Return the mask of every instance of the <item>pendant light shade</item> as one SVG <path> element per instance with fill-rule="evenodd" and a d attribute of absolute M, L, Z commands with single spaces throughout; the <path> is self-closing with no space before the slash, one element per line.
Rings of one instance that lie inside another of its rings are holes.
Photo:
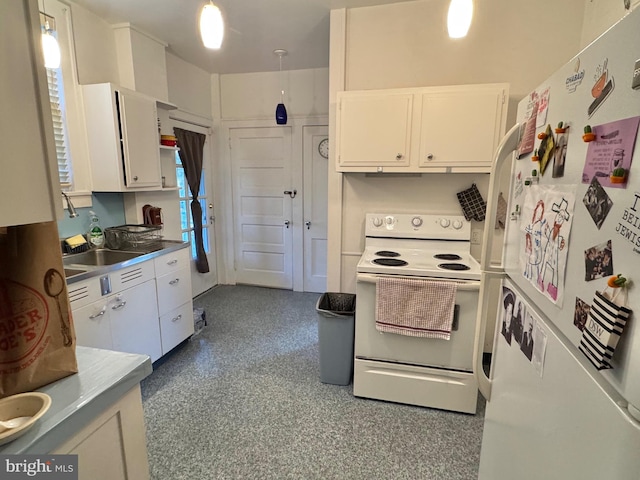
<path fill-rule="evenodd" d="M 284 104 L 284 88 L 281 91 L 281 102 L 277 104 L 275 115 L 277 125 L 287 125 L 287 112 L 286 108 Z M 289 53 L 285 50 L 281 49 L 277 49 L 273 51 L 275 55 L 279 56 L 280 75 L 282 78 L 282 57 L 287 55 Z"/>
<path fill-rule="evenodd" d="M 461 38 L 466 36 L 472 21 L 473 13 L 473 0 L 451 0 L 448 12 L 447 21 L 448 33 L 451 38 Z"/>
<path fill-rule="evenodd" d="M 203 43 L 206 48 L 213 49 L 218 49 L 221 47 L 224 35 L 224 22 L 221 11 L 217 6 L 211 2 L 203 7 L 200 16 L 200 32 Z"/>

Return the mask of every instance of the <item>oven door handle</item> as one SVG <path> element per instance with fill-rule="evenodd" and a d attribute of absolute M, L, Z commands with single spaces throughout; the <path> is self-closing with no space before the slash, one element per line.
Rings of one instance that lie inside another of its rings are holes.
<path fill-rule="evenodd" d="M 367 283 L 377 283 L 377 279 L 382 277 L 406 279 L 420 279 L 436 281 L 444 279 L 418 277 L 412 276 L 390 275 L 378 275 L 362 273 L 357 273 L 357 281 Z M 457 291 L 479 291 L 481 283 L 480 281 L 470 281 L 450 279 L 443 280 L 445 281 L 457 283 Z"/>

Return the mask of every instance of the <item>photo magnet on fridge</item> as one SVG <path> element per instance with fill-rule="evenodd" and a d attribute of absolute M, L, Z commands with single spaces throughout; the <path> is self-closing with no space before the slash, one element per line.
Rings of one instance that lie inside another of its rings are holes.
<path fill-rule="evenodd" d="M 640 59 L 637 59 L 635 63 L 632 81 L 632 88 L 635 89 L 640 89 Z"/>

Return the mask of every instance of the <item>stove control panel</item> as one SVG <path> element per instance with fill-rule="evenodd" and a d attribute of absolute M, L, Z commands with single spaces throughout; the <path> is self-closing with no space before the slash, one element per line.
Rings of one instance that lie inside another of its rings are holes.
<path fill-rule="evenodd" d="M 365 236 L 384 237 L 451 240 L 459 240 L 470 241 L 471 233 L 471 224 L 462 216 L 455 215 L 419 214 L 366 214 Z"/>

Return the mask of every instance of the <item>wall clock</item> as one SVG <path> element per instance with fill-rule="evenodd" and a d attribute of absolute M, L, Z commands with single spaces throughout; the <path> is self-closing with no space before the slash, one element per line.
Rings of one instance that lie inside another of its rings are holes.
<path fill-rule="evenodd" d="M 329 149 L 329 142 L 328 138 L 325 138 L 319 143 L 318 147 L 318 151 L 321 156 L 326 159 L 328 159 Z"/>

